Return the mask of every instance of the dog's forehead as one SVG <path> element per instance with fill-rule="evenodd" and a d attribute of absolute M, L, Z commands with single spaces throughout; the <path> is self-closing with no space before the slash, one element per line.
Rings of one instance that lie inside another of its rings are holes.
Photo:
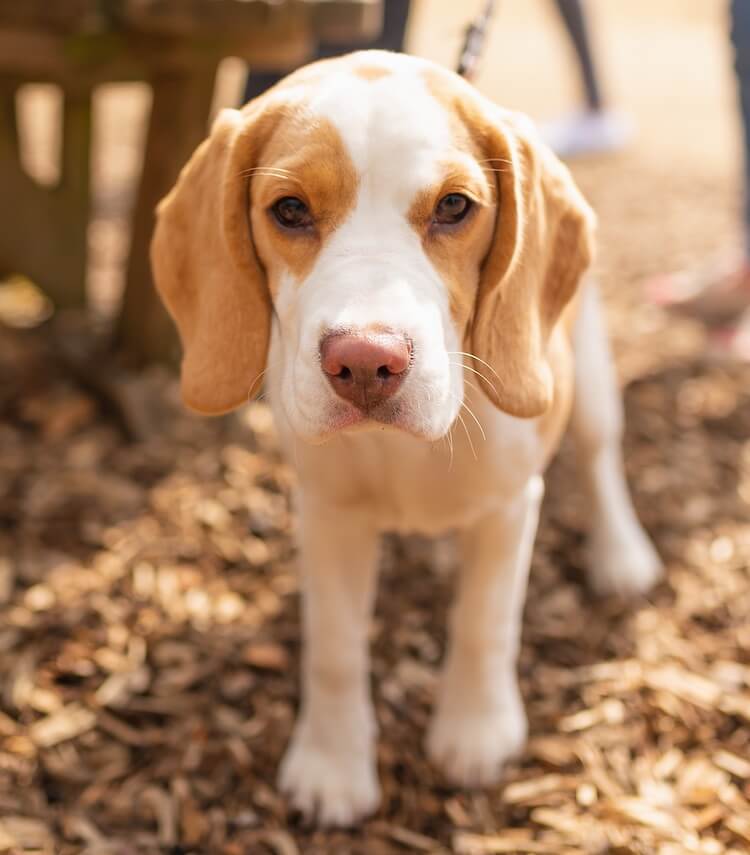
<path fill-rule="evenodd" d="M 352 55 L 356 58 L 323 62 L 320 71 L 292 78 L 293 84 L 283 93 L 288 99 L 304 105 L 304 112 L 310 119 L 310 133 L 313 138 L 316 118 L 335 130 L 347 155 L 361 179 L 365 177 L 374 186 L 400 186 L 404 196 L 417 191 L 436 179 L 439 163 L 447 159 L 458 146 L 456 130 L 457 117 L 443 99 L 437 97 L 433 66 L 428 62 L 405 56 L 369 52 Z"/>
<path fill-rule="evenodd" d="M 311 96 L 310 109 L 333 124 L 339 133 L 355 166 L 361 171 L 380 166 L 396 167 L 400 164 L 408 170 L 417 162 L 445 153 L 452 143 L 450 119 L 445 107 L 432 95 L 423 76 L 413 73 L 394 73 L 371 79 L 353 74 L 342 73 L 329 77 Z"/>

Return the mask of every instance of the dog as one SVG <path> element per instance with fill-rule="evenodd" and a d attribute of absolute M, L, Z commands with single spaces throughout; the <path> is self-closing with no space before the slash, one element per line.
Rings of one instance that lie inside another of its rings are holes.
<path fill-rule="evenodd" d="M 585 274 L 592 260 L 595 217 L 565 168 L 537 137 L 529 119 L 496 106 L 458 76 L 426 60 L 378 51 L 363 51 L 303 67 L 240 110 L 224 110 L 159 207 L 151 257 L 156 285 L 178 328 L 184 350 L 180 385 L 186 405 L 202 414 L 221 414 L 245 404 L 264 382 L 284 448 L 296 466 L 304 642 L 301 712 L 280 771 L 280 785 L 297 808 L 326 825 L 349 825 L 376 810 L 379 800 L 375 755 L 376 727 L 369 693 L 368 624 L 375 586 L 379 536 L 384 532 L 459 533 L 463 565 L 450 621 L 450 642 L 427 743 L 428 754 L 452 783 L 481 787 L 497 780 L 505 760 L 523 748 L 527 727 L 515 671 L 527 579 L 543 490 L 542 472 L 571 420 L 591 522 L 588 574 L 597 592 L 626 594 L 648 590 L 663 572 L 657 553 L 637 520 L 624 478 L 621 454 L 622 409 L 596 290 Z"/>

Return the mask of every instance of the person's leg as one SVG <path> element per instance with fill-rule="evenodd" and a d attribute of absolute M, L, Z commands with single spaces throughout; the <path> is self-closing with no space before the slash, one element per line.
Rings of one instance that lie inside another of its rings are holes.
<path fill-rule="evenodd" d="M 574 51 L 583 91 L 583 107 L 572 114 L 545 124 L 541 128 L 543 136 L 556 153 L 563 158 L 614 150 L 623 146 L 630 135 L 628 124 L 620 115 L 605 109 L 598 76 L 589 37 L 586 10 L 583 0 L 553 0 Z"/>
<path fill-rule="evenodd" d="M 700 320 L 712 327 L 731 325 L 750 307 L 750 2 L 746 0 L 733 0 L 730 4 L 731 25 L 730 32 L 734 53 L 739 112 L 741 121 L 744 165 L 744 219 L 742 225 L 742 245 L 739 252 L 729 253 L 712 261 L 704 269 L 684 271 L 657 277 L 646 284 L 647 296 L 653 301 L 680 314 Z M 731 331 L 717 339 L 717 350 L 731 352 L 734 348 L 735 333 Z"/>
<path fill-rule="evenodd" d="M 246 82 L 242 103 L 245 104 L 249 101 L 262 94 L 286 76 L 287 72 L 250 71 L 247 76 Z"/>
<path fill-rule="evenodd" d="M 410 8 L 411 0 L 385 0 L 384 7 L 383 28 L 379 38 L 365 44 L 359 43 L 339 44 L 333 45 L 324 43 L 320 46 L 317 58 L 326 58 L 340 55 L 361 49 L 378 49 L 399 52 L 403 51 Z"/>
<path fill-rule="evenodd" d="M 750 4 L 745 0 L 731 0 L 731 35 L 735 56 L 735 67 L 738 91 L 738 96 L 743 136 L 745 209 L 744 233 L 746 254 L 750 257 Z"/>
<path fill-rule="evenodd" d="M 379 49 L 403 52 L 411 0 L 385 0 L 383 27 L 381 34 L 377 39 L 366 43 L 320 44 L 316 52 L 315 59 L 329 58 L 362 49 Z M 258 96 L 286 76 L 286 72 L 266 72 L 260 71 L 248 73 L 243 102 L 243 104 Z"/>
<path fill-rule="evenodd" d="M 602 101 L 601 94 L 588 35 L 588 29 L 585 14 L 581 0 L 555 0 L 556 7 L 561 17 L 575 52 L 583 85 L 588 108 L 593 111 L 598 111 L 602 109 Z"/>

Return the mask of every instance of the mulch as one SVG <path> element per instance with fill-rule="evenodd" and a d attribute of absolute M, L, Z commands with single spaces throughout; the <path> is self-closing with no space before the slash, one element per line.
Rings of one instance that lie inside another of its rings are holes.
<path fill-rule="evenodd" d="M 750 492 L 750 369 L 682 358 L 638 378 L 628 389 L 627 467 L 639 510 L 668 565 L 668 581 L 643 601 L 596 600 L 585 589 L 581 569 L 585 508 L 567 445 L 550 473 L 525 616 L 520 671 L 532 736 L 527 750 L 496 789 L 467 793 L 449 788 L 425 759 L 421 743 L 434 695 L 455 562 L 449 544 L 389 540 L 373 632 L 373 681 L 380 727 L 379 764 L 385 799 L 378 815 L 354 831 L 316 832 L 290 811 L 273 783 L 298 702 L 299 609 L 290 502 L 294 473 L 280 457 L 267 406 L 260 402 L 234 417 L 207 421 L 182 412 L 173 380 L 156 370 L 130 381 L 128 401 L 149 413 L 152 427 L 129 439 L 99 398 L 73 380 L 41 331 L 5 329 L 0 336 L 0 364 L 6 365 L 0 395 L 0 851 L 31 853 L 269 853 L 277 855 L 479 853 L 742 853 L 750 848 L 750 527 L 746 511 Z"/>
<path fill-rule="evenodd" d="M 640 283 L 650 274 L 693 263 L 724 245 L 735 220 L 727 154 L 713 130 L 723 107 L 695 76 L 685 106 L 647 97 L 660 82 L 636 50 L 628 61 L 653 118 L 629 152 L 576 167 L 577 178 L 601 215 L 601 275 L 627 408 L 626 464 L 637 507 L 667 565 L 667 581 L 639 601 L 594 598 L 584 584 L 582 553 L 587 512 L 567 442 L 550 471 L 525 613 L 519 671 L 530 723 L 529 747 L 496 788 L 468 793 L 450 788 L 427 761 L 422 745 L 442 655 L 456 560 L 448 541 L 388 540 L 373 631 L 373 685 L 380 732 L 378 760 L 384 803 L 376 816 L 352 831 L 316 831 L 291 812 L 274 783 L 299 700 L 299 596 L 293 540 L 292 469 L 281 459 L 268 409 L 262 402 L 220 421 L 192 417 L 180 408 L 173 379 L 157 371 L 119 380 L 99 364 L 93 384 L 68 368 L 44 327 L 25 329 L 25 308 L 42 317 L 44 307 L 0 305 L 0 315 L 14 324 L 0 328 L 0 852 L 45 855 L 359 855 L 537 853 L 544 855 L 741 855 L 750 845 L 750 367 L 710 363 L 699 327 L 671 320 L 641 300 Z M 695 67 L 692 30 L 681 1 L 666 33 L 684 33 L 686 52 L 668 55 L 686 73 Z M 109 123 L 118 137 L 129 124 Z"/>

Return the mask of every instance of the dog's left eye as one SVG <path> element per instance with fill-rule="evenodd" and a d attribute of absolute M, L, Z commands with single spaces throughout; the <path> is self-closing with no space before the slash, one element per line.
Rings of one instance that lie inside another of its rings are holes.
<path fill-rule="evenodd" d="M 455 224 L 463 220 L 468 213 L 472 205 L 472 201 L 467 196 L 457 193 L 451 193 L 443 197 L 438 203 L 435 209 L 434 216 L 434 222 L 443 225 L 450 225 Z"/>
<path fill-rule="evenodd" d="M 306 204 L 298 198 L 289 196 L 280 199 L 272 206 L 271 210 L 278 223 L 282 226 L 289 229 L 298 229 L 305 228 L 312 225 L 312 216 Z"/>

